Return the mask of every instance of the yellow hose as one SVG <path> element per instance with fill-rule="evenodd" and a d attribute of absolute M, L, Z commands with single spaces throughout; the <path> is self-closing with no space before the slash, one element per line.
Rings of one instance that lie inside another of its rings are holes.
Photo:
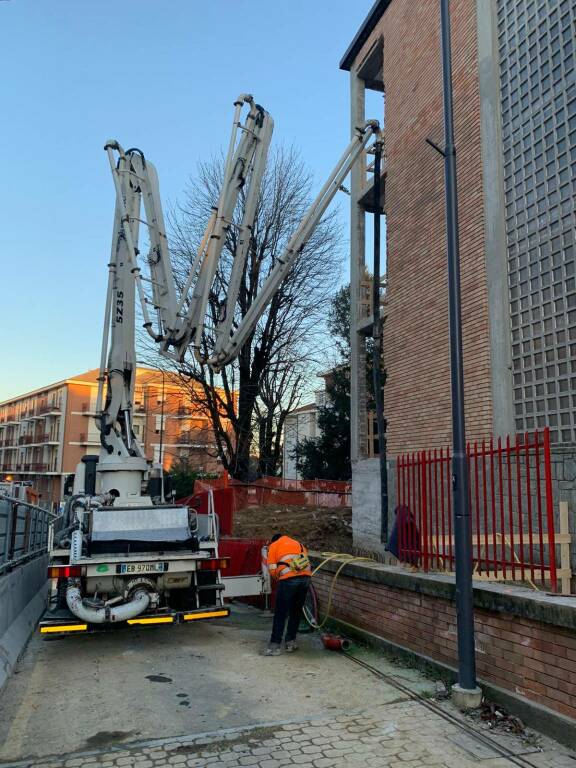
<path fill-rule="evenodd" d="M 312 628 L 317 630 L 322 628 L 326 623 L 330 617 L 330 611 L 332 603 L 334 590 L 338 576 L 345 566 L 353 562 L 376 562 L 372 557 L 356 556 L 344 553 L 338 553 L 324 552 L 320 554 L 324 558 L 320 564 L 313 569 L 312 577 L 328 562 L 334 559 L 342 559 L 343 561 L 337 569 L 333 576 L 329 591 L 326 612 L 321 622 L 317 623 L 309 618 L 305 611 L 304 613 L 305 619 Z"/>

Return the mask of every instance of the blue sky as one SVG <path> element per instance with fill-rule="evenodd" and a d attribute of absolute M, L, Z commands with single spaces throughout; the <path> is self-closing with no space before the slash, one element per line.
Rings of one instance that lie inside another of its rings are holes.
<path fill-rule="evenodd" d="M 275 117 L 274 140 L 297 144 L 319 187 L 348 142 L 348 74 L 339 70 L 338 61 L 370 8 L 371 0 L 288 0 L 8 0 L 0 3 L 0 43 L 3 59 L 0 215 L 2 366 L 0 400 L 97 366 L 98 362 L 114 200 L 113 189 L 103 145 L 107 138 L 116 138 L 125 146 L 139 146 L 158 168 L 165 210 L 178 199 L 198 161 L 214 154 L 228 139 L 234 98 L 242 91 L 250 91 Z"/>

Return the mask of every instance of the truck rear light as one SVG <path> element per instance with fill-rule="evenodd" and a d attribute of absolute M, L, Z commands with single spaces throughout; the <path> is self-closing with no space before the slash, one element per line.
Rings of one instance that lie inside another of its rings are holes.
<path fill-rule="evenodd" d="M 229 565 L 230 559 L 229 557 L 224 557 L 222 558 L 212 558 L 198 561 L 198 569 L 201 570 L 211 570 L 209 571 L 227 569 Z"/>
<path fill-rule="evenodd" d="M 73 566 L 68 565 L 64 566 L 52 566 L 48 567 L 48 578 L 54 579 L 55 578 L 61 578 L 80 577 L 82 574 L 82 567 L 77 565 Z"/>

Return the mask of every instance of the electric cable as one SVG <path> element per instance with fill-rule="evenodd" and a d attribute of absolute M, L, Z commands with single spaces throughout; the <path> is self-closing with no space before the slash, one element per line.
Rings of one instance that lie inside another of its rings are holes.
<path fill-rule="evenodd" d="M 499 744 L 486 735 L 473 728 L 468 724 L 446 711 L 437 704 L 422 696 L 375 667 L 347 652 L 343 652 L 344 657 L 371 672 L 407 696 L 465 732 L 471 734 L 483 744 L 521 768 L 535 768 L 535 765 L 524 757 L 515 754 L 508 748 Z M 378 562 L 373 558 L 340 553 L 324 552 L 320 555 L 324 558 L 312 571 L 312 577 L 327 563 L 337 558 L 343 560 L 333 575 L 328 595 L 326 611 L 321 621 L 318 621 L 319 610 L 316 595 L 312 601 L 314 616 L 306 605 L 303 610 L 304 616 L 307 622 L 313 630 L 318 630 L 324 627 L 327 622 L 331 617 L 330 613 L 334 592 L 338 577 L 345 566 L 353 562 Z"/>
<path fill-rule="evenodd" d="M 489 736 L 472 727 L 466 722 L 442 708 L 436 703 L 426 698 L 375 667 L 347 652 L 343 652 L 343 656 L 350 661 L 360 666 L 381 679 L 414 701 L 420 704 L 449 723 L 471 735 L 484 745 L 521 768 L 536 768 L 534 764 L 522 755 L 518 755 L 508 748 L 495 741 Z"/>

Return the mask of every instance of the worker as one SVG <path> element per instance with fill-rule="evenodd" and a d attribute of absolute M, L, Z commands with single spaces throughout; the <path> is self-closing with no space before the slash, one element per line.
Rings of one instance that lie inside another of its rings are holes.
<path fill-rule="evenodd" d="M 281 654 L 283 636 L 285 641 L 284 650 L 289 653 L 297 650 L 296 637 L 311 579 L 312 573 L 307 551 L 302 544 L 286 535 L 276 533 L 270 540 L 267 563 L 271 576 L 277 583 L 274 618 L 270 642 L 262 654 L 266 656 L 277 656 Z M 285 637 L 284 631 L 288 619 Z"/>

